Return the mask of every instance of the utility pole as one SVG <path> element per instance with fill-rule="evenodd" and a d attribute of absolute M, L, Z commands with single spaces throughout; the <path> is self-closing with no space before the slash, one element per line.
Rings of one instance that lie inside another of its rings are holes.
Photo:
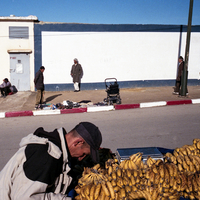
<path fill-rule="evenodd" d="M 188 19 L 187 36 L 186 43 L 185 56 L 185 60 L 183 70 L 183 74 L 181 78 L 181 96 L 186 96 L 187 84 L 188 70 L 188 66 L 189 52 L 190 42 L 191 28 L 192 18 L 193 4 L 193 0 L 190 0 L 189 15 Z"/>

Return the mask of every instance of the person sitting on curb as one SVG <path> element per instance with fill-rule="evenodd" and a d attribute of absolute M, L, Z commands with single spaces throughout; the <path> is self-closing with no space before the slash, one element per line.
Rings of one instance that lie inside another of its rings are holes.
<path fill-rule="evenodd" d="M 50 132 L 45 131 L 42 127 L 38 128 L 35 132 L 30 134 L 22 139 L 20 143 L 20 148 L 5 166 L 0 173 L 0 199 L 5 200 L 9 200 L 13 199 L 18 200 L 26 199 L 49 200 L 56 200 L 60 199 L 65 200 L 71 200 L 71 197 L 67 196 L 68 191 L 72 178 L 68 173 L 71 169 L 70 167 L 72 158 L 77 158 L 80 162 L 86 155 L 90 154 L 95 163 L 99 162 L 99 149 L 102 142 L 102 135 L 97 126 L 89 122 L 81 122 L 74 127 L 71 131 L 67 133 L 64 128 L 55 129 L 54 131 Z"/>
<path fill-rule="evenodd" d="M 3 81 L 3 82 L 0 86 L 1 93 L 1 97 L 5 97 L 4 98 L 11 92 L 10 86 L 11 88 L 11 84 L 8 79 L 9 78 L 5 78 Z"/>

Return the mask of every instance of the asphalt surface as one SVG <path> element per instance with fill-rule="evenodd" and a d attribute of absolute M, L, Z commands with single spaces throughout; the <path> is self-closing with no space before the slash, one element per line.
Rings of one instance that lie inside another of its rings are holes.
<path fill-rule="evenodd" d="M 150 102 L 169 101 L 178 101 L 185 100 L 200 99 L 200 86 L 188 86 L 189 95 L 185 96 L 172 95 L 173 87 L 169 86 L 165 87 L 152 87 L 130 88 L 121 88 L 120 91 L 121 105 L 133 104 L 137 104 Z M 90 104 L 95 104 L 103 102 L 104 98 L 107 98 L 107 92 L 104 90 L 84 90 L 79 92 L 69 91 L 46 91 L 45 96 L 46 104 L 54 104 L 61 103 L 68 100 L 74 102 L 90 102 Z M 6 98 L 0 98 L 0 112 L 28 111 L 34 110 L 35 106 L 36 92 L 31 92 L 18 92 L 12 95 L 8 95 Z"/>

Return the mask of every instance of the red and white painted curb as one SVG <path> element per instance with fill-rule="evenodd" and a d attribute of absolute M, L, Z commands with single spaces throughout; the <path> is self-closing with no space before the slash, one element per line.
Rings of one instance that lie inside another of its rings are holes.
<path fill-rule="evenodd" d="M 61 109 L 49 110 L 44 110 L 28 111 L 24 111 L 4 112 L 0 112 L 0 118 L 16 117 L 25 116 L 33 116 L 52 115 L 65 114 L 76 113 L 95 112 L 104 111 L 108 111 L 124 109 L 146 108 L 150 107 L 154 107 L 171 105 L 175 105 L 192 104 L 198 104 L 200 103 L 200 99 L 191 99 L 187 100 L 167 101 L 150 102 L 137 104 L 121 104 L 117 105 L 99 106 L 90 106 L 83 108 L 76 108 L 60 110 Z"/>

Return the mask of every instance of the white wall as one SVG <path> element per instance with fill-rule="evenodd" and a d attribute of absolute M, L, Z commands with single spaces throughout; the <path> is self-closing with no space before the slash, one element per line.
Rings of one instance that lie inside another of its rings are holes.
<path fill-rule="evenodd" d="M 31 49 L 32 51 L 32 53 L 30 55 L 30 78 L 31 90 L 34 90 L 34 86 L 33 82 L 34 76 L 34 39 L 33 26 L 33 22 L 7 21 L 0 21 L 0 71 L 1 69 L 0 78 L 0 83 L 2 82 L 5 77 L 8 77 L 6 78 L 10 79 L 10 71 L 9 73 L 10 67 L 10 59 L 9 54 L 7 51 L 11 49 L 19 50 L 26 49 Z M 9 39 L 9 26 L 24 26 L 29 27 L 29 39 Z"/>
<path fill-rule="evenodd" d="M 115 77 L 118 81 L 149 80 L 160 80 L 175 79 L 176 75 L 180 33 L 174 32 L 90 32 L 43 32 L 42 33 L 42 63 L 45 67 L 45 84 L 73 83 L 70 74 L 71 67 L 73 63 L 73 59 L 77 57 L 84 70 L 84 75 L 82 81 L 83 83 L 96 82 L 103 82 L 105 78 Z M 194 79 L 198 79 L 200 70 L 199 62 L 200 60 L 200 33 L 192 33 L 191 36 L 190 55 L 189 60 L 189 78 Z M 181 54 L 184 58 L 185 54 L 186 33 L 183 33 L 182 37 Z"/>

